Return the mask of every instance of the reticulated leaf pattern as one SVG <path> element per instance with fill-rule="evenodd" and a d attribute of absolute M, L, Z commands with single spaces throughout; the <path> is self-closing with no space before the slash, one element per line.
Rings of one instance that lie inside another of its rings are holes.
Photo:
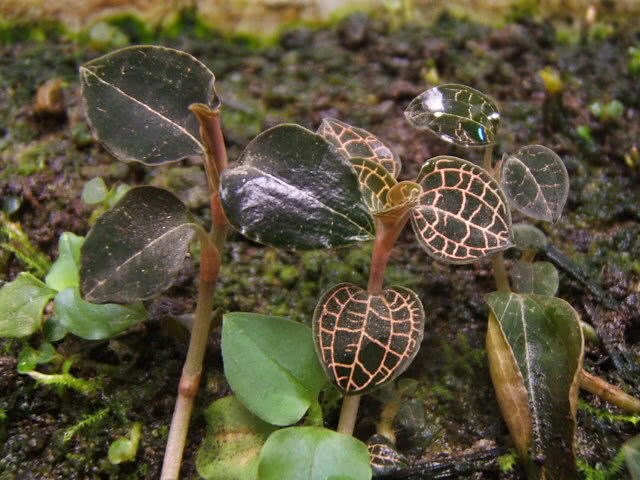
<path fill-rule="evenodd" d="M 317 351 L 325 372 L 336 386 L 347 394 L 355 394 L 370 390 L 392 380 L 406 369 L 416 355 L 422 341 L 425 315 L 422 304 L 416 294 L 407 288 L 395 286 L 376 294 L 369 293 L 355 285 L 344 283 L 335 286 L 324 294 L 314 312 L 313 333 Z"/>
<path fill-rule="evenodd" d="M 397 183 L 391 174 L 380 164 L 374 161 L 363 158 L 354 158 L 350 160 L 357 175 L 364 202 L 372 214 L 375 215 L 391 207 L 387 200 L 387 196 L 389 192 Z"/>
<path fill-rule="evenodd" d="M 511 218 L 508 206 L 499 185 L 488 172 L 472 163 L 456 157 L 441 156 L 430 159 L 423 165 L 417 180 L 423 191 L 419 198 L 417 206 L 412 210 L 412 225 L 420 243 L 430 255 L 439 260 L 455 264 L 469 263 L 485 256 L 508 248 L 511 244 L 510 236 Z"/>
<path fill-rule="evenodd" d="M 408 459 L 396 449 L 391 441 L 382 435 L 374 434 L 367 442 L 367 447 L 369 452 L 371 465 L 375 476 L 383 476 L 388 475 L 392 472 L 409 465 Z"/>
<path fill-rule="evenodd" d="M 501 183 L 507 197 L 513 206 L 523 213 L 535 219 L 554 222 L 558 220 L 568 196 L 569 186 L 569 180 L 567 171 L 563 162 L 557 154 L 548 148 L 541 145 L 530 145 L 522 148 L 516 153 L 512 155 L 506 155 L 502 163 L 501 174 Z"/>
<path fill-rule="evenodd" d="M 364 158 L 378 163 L 384 167 L 395 179 L 398 175 L 401 168 L 401 164 L 399 159 L 390 148 L 385 145 L 375 136 L 369 132 L 361 128 L 355 127 L 334 118 L 324 118 L 316 133 L 321 135 L 333 144 L 344 157 L 348 159 L 357 158 Z"/>
<path fill-rule="evenodd" d="M 494 144 L 500 117 L 497 107 L 491 98 L 476 90 L 465 85 L 453 84 L 445 84 L 429 89 L 413 99 L 405 111 L 405 116 L 411 125 L 420 130 L 429 130 L 445 141 L 467 147 L 478 147 Z"/>

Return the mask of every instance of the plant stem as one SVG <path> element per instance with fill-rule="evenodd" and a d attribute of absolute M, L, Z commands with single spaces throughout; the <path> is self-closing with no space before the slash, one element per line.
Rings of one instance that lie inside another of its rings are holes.
<path fill-rule="evenodd" d="M 492 269 L 497 288 L 500 291 L 509 292 L 511 291 L 509 282 L 508 275 L 504 261 L 504 257 L 502 252 L 499 252 L 492 257 Z"/>
<path fill-rule="evenodd" d="M 177 480 L 178 478 L 195 398 L 199 389 L 203 363 L 213 316 L 214 291 L 221 265 L 221 254 L 229 227 L 221 204 L 219 192 L 219 176 L 227 165 L 226 149 L 223 138 L 218 110 L 212 110 L 205 104 L 195 104 L 189 107 L 200 123 L 200 131 L 206 150 L 204 164 L 211 196 L 212 231 L 208 233 L 200 232 L 201 256 L 197 303 L 189 345 L 178 389 L 178 393 L 168 437 L 160 480 Z"/>
<path fill-rule="evenodd" d="M 640 400 L 626 393 L 619 388 L 607 382 L 603 379 L 593 375 L 583 369 L 580 373 L 580 387 L 619 407 L 624 410 L 633 413 L 640 413 Z"/>
<path fill-rule="evenodd" d="M 395 444 L 396 440 L 395 432 L 393 427 L 393 423 L 399 411 L 402 404 L 400 395 L 396 395 L 396 398 L 393 399 L 385 404 L 380 414 L 380 419 L 376 427 L 377 434 L 382 435 L 393 443 Z"/>
<path fill-rule="evenodd" d="M 483 165 L 484 169 L 495 177 L 495 176 L 492 171 L 493 167 L 493 152 L 494 146 L 490 145 L 485 148 L 484 153 Z"/>
<path fill-rule="evenodd" d="M 374 241 L 368 285 L 367 290 L 369 294 L 377 294 L 381 292 L 384 281 L 384 275 L 391 251 L 404 227 L 409 217 L 409 212 L 405 211 L 396 216 L 390 217 L 376 217 L 376 237 Z M 360 395 L 349 395 L 344 398 L 341 410 L 337 431 L 341 433 L 352 435 L 355 426 L 360 400 Z"/>

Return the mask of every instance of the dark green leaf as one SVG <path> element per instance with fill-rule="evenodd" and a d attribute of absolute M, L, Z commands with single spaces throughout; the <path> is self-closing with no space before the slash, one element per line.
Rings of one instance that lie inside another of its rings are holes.
<path fill-rule="evenodd" d="M 546 235 L 541 230 L 534 226 L 522 223 L 512 225 L 512 237 L 515 246 L 522 250 L 540 250 L 544 248 L 548 242 Z"/>
<path fill-rule="evenodd" d="M 498 110 L 492 99 L 480 92 L 467 86 L 455 84 L 445 84 L 425 91 L 411 102 L 405 111 L 405 116 L 412 126 L 421 130 L 429 130 L 445 141 L 467 147 L 486 146 L 494 143 L 500 117 Z"/>
<path fill-rule="evenodd" d="M 422 304 L 414 292 L 404 287 L 391 287 L 378 294 L 372 294 L 352 284 L 344 283 L 335 286 L 323 294 L 315 310 L 313 320 L 313 336 L 318 354 L 326 374 L 339 389 L 348 394 L 361 393 L 380 386 L 394 379 L 410 365 L 418 351 L 423 337 L 425 316 Z"/>
<path fill-rule="evenodd" d="M 109 304 L 92 304 L 82 299 L 77 289 L 69 288 L 57 294 L 55 298 L 55 309 L 54 313 L 56 320 L 70 332 L 84 339 L 95 340 L 110 338 L 147 319 L 149 315 L 141 303 L 129 305 Z"/>
<path fill-rule="evenodd" d="M 322 137 L 298 125 L 283 124 L 261 133 L 247 146 L 241 157 L 239 166 L 223 172 L 221 195 L 226 214 L 231 224 L 252 240 L 277 247 L 307 249 L 328 248 L 371 239 L 374 231 L 373 222 L 362 199 L 357 179 L 349 161 L 343 158 L 329 142 Z"/>
<path fill-rule="evenodd" d="M 513 206 L 520 211 L 532 218 L 541 220 L 554 222 L 558 220 L 561 214 L 568 195 L 569 187 L 569 180 L 567 171 L 560 157 L 551 150 L 541 145 L 530 145 L 522 148 L 516 153 L 512 155 L 506 155 L 502 162 L 500 179 L 506 195 Z"/>
<path fill-rule="evenodd" d="M 249 411 L 233 395 L 218 400 L 209 406 L 205 414 L 208 426 L 207 433 L 203 443 L 198 452 L 196 463 L 198 474 L 207 480 L 257 480 L 257 473 L 260 449 L 271 432 L 275 430 L 275 427 L 261 420 Z"/>
<path fill-rule="evenodd" d="M 578 315 L 568 303 L 558 298 L 531 294 L 521 295 L 508 292 L 494 292 L 485 297 L 493 313 L 491 318 L 495 320 L 492 338 L 502 338 L 505 348 L 489 352 L 491 374 L 504 418 L 509 426 L 520 455 L 525 455 L 530 479 L 542 478 L 553 479 L 577 479 L 574 442 L 576 424 L 575 419 L 579 386 L 579 373 L 582 367 L 583 347 L 583 338 Z M 490 344 L 488 336 L 488 347 L 496 347 L 496 342 Z"/>
<path fill-rule="evenodd" d="M 316 357 L 310 329 L 304 325 L 284 318 L 245 313 L 230 313 L 223 316 L 222 347 L 225 374 L 233 391 L 246 407 L 262 419 L 275 425 L 289 425 L 297 422 L 317 399 L 319 392 L 327 382 Z"/>
<path fill-rule="evenodd" d="M 98 58 L 80 67 L 82 93 L 87 105 L 87 116 L 97 138 L 102 141 L 115 156 L 124 161 L 135 161 L 153 165 L 179 160 L 186 157 L 202 155 L 205 150 L 199 139 L 199 129 L 197 121 L 188 108 L 193 103 L 212 104 L 216 99 L 214 87 L 215 76 L 205 65 L 186 53 L 164 47 L 143 45 L 124 48 Z"/>
<path fill-rule="evenodd" d="M 291 427 L 271 433 L 260 454 L 259 475 L 260 480 L 329 480 L 333 479 L 366 480 L 371 479 L 371 468 L 369 464 L 369 456 L 366 445 L 353 437 L 318 427 Z"/>
<path fill-rule="evenodd" d="M 511 219 L 509 208 L 499 185 L 488 172 L 470 162 L 459 158 L 447 156 L 439 156 L 428 160 L 423 166 L 417 179 L 422 189 L 417 206 L 412 209 L 412 225 L 420 243 L 427 252 L 437 260 L 458 264 L 469 263 L 507 248 L 511 245 L 510 235 Z"/>
<path fill-rule="evenodd" d="M 640 436 L 637 436 L 632 439 L 626 442 L 623 447 L 624 454 L 627 467 L 631 475 L 631 480 L 636 480 L 640 479 Z"/>
<path fill-rule="evenodd" d="M 61 291 L 65 289 L 79 286 L 80 249 L 85 239 L 70 232 L 64 232 L 60 237 L 58 244 L 59 253 L 56 261 L 54 262 L 45 279 L 45 283 L 51 288 L 57 291 Z"/>
<path fill-rule="evenodd" d="M 363 158 L 378 163 L 388 171 L 392 177 L 396 178 L 400 172 L 401 166 L 399 158 L 375 136 L 369 132 L 361 128 L 355 127 L 334 118 L 324 118 L 317 132 L 333 144 L 346 159 Z"/>
<path fill-rule="evenodd" d="M 549 296 L 554 296 L 558 290 L 559 284 L 559 277 L 558 272 L 554 265 L 548 262 L 529 262 L 521 260 L 516 262 L 511 270 L 511 276 L 514 288 L 519 293 L 532 293 Z"/>
<path fill-rule="evenodd" d="M 15 280 L 4 285 L 0 289 L 0 337 L 22 337 L 30 335 L 40 329 L 42 322 L 42 313 L 45 306 L 56 294 L 55 290 L 48 288 L 45 284 L 29 273 L 21 272 Z"/>
<path fill-rule="evenodd" d="M 128 303 L 153 297 L 169 287 L 182 266 L 194 233 L 194 223 L 184 204 L 172 193 L 159 188 L 143 186 L 129 190 L 115 207 L 100 217 L 87 236 L 81 251 L 81 284 L 84 297 L 90 301 L 100 303 L 105 302 Z"/>

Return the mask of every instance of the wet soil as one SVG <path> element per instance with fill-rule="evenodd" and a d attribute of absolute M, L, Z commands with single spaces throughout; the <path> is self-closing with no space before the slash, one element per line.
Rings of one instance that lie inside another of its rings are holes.
<path fill-rule="evenodd" d="M 629 70 L 629 47 L 640 45 L 640 29 L 612 27 L 606 36 L 587 31 L 558 31 L 550 24 L 522 19 L 497 30 L 444 15 L 432 26 L 408 25 L 392 30 L 384 22 L 357 15 L 317 31 L 303 27 L 287 30 L 276 44 L 264 46 L 248 38 L 227 38 L 186 23 L 177 35 L 160 34 L 150 39 L 135 30 L 126 31 L 132 42 L 142 39 L 188 51 L 206 63 L 217 75 L 217 88 L 225 104 L 224 121 L 230 159 L 236 159 L 246 143 L 261 130 L 285 121 L 316 128 L 324 116 L 333 116 L 373 131 L 398 152 L 404 162 L 401 178 L 413 178 L 423 161 L 435 155 L 451 154 L 480 161 L 481 152 L 461 150 L 410 128 L 401 114 L 410 100 L 435 82 L 463 83 L 490 94 L 500 104 L 503 120 L 496 156 L 536 142 L 554 149 L 566 162 L 572 186 L 563 218 L 555 225 L 541 225 L 558 249 L 583 269 L 589 280 L 601 285 L 618 306 L 614 311 L 574 276 L 563 273 L 559 295 L 571 303 L 600 332 L 603 342 L 587 347 L 586 367 L 637 395 L 640 344 L 640 160 L 632 150 L 640 144 L 640 77 Z M 193 261 L 188 261 L 176 285 L 149 305 L 152 320 L 115 339 L 98 343 L 67 338 L 56 347 L 74 360 L 73 375 L 101 382 L 98 394 L 88 395 L 38 385 L 16 371 L 16 358 L 23 342 L 0 339 L 0 432 L 0 479 L 157 479 L 186 343 L 184 334 L 171 319 L 192 311 L 194 306 Z M 81 188 L 91 177 L 102 176 L 109 185 L 153 183 L 174 189 L 201 218 L 209 218 L 199 165 L 186 163 L 153 169 L 119 163 L 91 138 L 82 114 L 77 77 L 77 66 L 107 50 L 71 40 L 54 28 L 48 29 L 44 40 L 27 36 L 0 48 L 0 192 L 7 217 L 20 224 L 36 247 L 55 259 L 57 238 L 64 231 L 86 234 L 93 209 L 80 201 Z M 435 263 L 423 252 L 407 229 L 394 252 L 386 281 L 416 289 L 425 306 L 429 321 L 420 353 L 405 375 L 419 382 L 410 408 L 398 420 L 399 447 L 422 459 L 444 458 L 484 448 L 512 446 L 490 384 L 484 349 L 487 314 L 482 295 L 494 289 L 489 263 L 453 267 Z M 320 292 L 338 282 L 366 283 L 370 246 L 362 246 L 331 252 L 289 253 L 266 248 L 232 234 L 215 300 L 222 311 L 238 310 L 283 315 L 308 323 Z M 606 418 L 603 412 L 620 412 L 586 393 L 583 401 L 601 410 L 579 409 L 578 455 L 586 465 L 607 464 L 639 427 Z M 197 478 L 193 460 L 204 431 L 203 407 L 230 392 L 221 372 L 218 331 L 214 331 L 183 470 L 185 478 Z M 125 433 L 135 420 L 144 426 L 136 462 L 112 466 L 107 459 L 108 445 Z M 63 107 L 42 110 L 35 100 L 38 87 L 54 77 L 62 79 Z M 364 400 L 357 434 L 365 439 L 371 433 L 382 404 L 374 395 Z M 594 101 L 605 102 L 620 100 L 625 109 L 618 118 L 597 118 L 588 108 Z M 556 95 L 548 94 L 538 72 L 549 65 L 560 73 L 565 89 Z M 483 470 L 466 478 L 525 478 L 518 468 L 507 474 L 490 460 Z M 0 277 L 9 280 L 26 267 L 16 257 L 2 255 Z M 336 420 L 335 410 L 325 417 L 329 425 Z M 64 436 L 82 420 L 87 423 Z"/>

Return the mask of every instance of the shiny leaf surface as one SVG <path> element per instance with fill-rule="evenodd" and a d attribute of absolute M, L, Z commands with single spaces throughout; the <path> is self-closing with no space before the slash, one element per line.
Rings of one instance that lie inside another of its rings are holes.
<path fill-rule="evenodd" d="M 490 354 L 490 370 L 503 415 L 509 426 L 520 455 L 528 455 L 528 478 L 577 479 L 574 442 L 579 373 L 582 367 L 584 343 L 578 315 L 568 303 L 558 298 L 532 294 L 522 295 L 506 292 L 494 292 L 485 297 L 504 341 L 502 352 Z M 514 393 L 525 390 L 527 395 L 526 401 Z M 523 417 L 526 410 L 528 419 Z"/>
<path fill-rule="evenodd" d="M 227 217 L 232 225 L 252 240 L 277 247 L 307 249 L 328 248 L 371 239 L 374 231 L 373 221 L 363 200 L 356 176 L 349 161 L 343 158 L 329 142 L 319 135 L 297 125 L 283 124 L 266 131 L 258 136 L 247 146 L 240 159 L 240 165 L 223 173 L 222 177 L 221 197 Z"/>
<path fill-rule="evenodd" d="M 247 410 L 235 396 L 229 396 L 216 401 L 207 408 L 205 415 L 208 427 L 206 435 L 202 445 L 198 451 L 196 465 L 199 475 L 206 480 L 257 480 L 257 474 L 260 449 L 275 427 L 263 421 Z"/>
<path fill-rule="evenodd" d="M 24 337 L 30 335 L 39 330 L 42 324 L 42 317 L 43 309 L 56 293 L 35 277 L 29 273 L 22 272 L 11 282 L 4 284 L 0 289 L 0 337 Z"/>
<path fill-rule="evenodd" d="M 401 170 L 401 164 L 399 158 L 375 136 L 369 132 L 361 128 L 355 127 L 334 118 L 324 118 L 316 133 L 330 141 L 346 159 L 363 158 L 377 163 L 381 165 L 390 173 L 392 177 L 396 178 Z"/>
<path fill-rule="evenodd" d="M 412 225 L 421 245 L 435 259 L 455 264 L 469 263 L 491 254 L 505 249 L 511 246 L 510 234 L 511 220 L 510 212 L 503 194 L 497 182 L 483 169 L 465 160 L 448 156 L 440 156 L 428 160 L 423 166 L 417 179 L 422 189 L 417 205 L 412 211 Z"/>
<path fill-rule="evenodd" d="M 569 186 L 569 180 L 567 170 L 559 156 L 546 147 L 539 145 L 530 145 L 524 147 L 512 155 L 505 155 L 501 169 L 501 183 L 507 197 L 514 207 L 531 218 L 553 222 L 558 220 L 568 196 Z"/>
<path fill-rule="evenodd" d="M 344 283 L 336 286 L 324 293 L 315 310 L 313 320 L 313 336 L 318 354 L 326 374 L 337 387 L 348 394 L 361 393 L 380 386 L 394 379 L 408 367 L 419 350 L 423 336 L 425 316 L 422 304 L 414 292 L 403 287 L 393 287 L 376 294 L 371 294 L 355 285 Z"/>
<path fill-rule="evenodd" d="M 204 154 L 204 148 L 200 141 L 198 123 L 187 107 L 194 103 L 211 104 L 217 100 L 214 88 L 214 75 L 205 65 L 186 53 L 164 47 L 143 45 L 124 48 L 95 59 L 80 67 L 82 94 L 87 104 L 87 115 L 95 135 L 120 160 L 141 162 L 152 166 Z"/>
<path fill-rule="evenodd" d="M 127 303 L 151 298 L 169 287 L 182 266 L 194 233 L 194 225 L 190 215 L 184 204 L 171 192 L 155 187 L 142 186 L 129 190 L 113 209 L 102 215 L 88 234 L 81 250 L 81 283 L 83 295 L 87 300 L 98 303 L 106 302 Z"/>
<path fill-rule="evenodd" d="M 63 232 L 59 239 L 58 246 L 58 257 L 52 266 L 45 278 L 45 283 L 51 288 L 57 291 L 61 291 L 67 288 L 79 286 L 80 252 L 81 247 L 85 239 L 70 232 Z"/>
<path fill-rule="evenodd" d="M 557 269 L 549 262 L 528 262 L 520 260 L 515 263 L 510 271 L 514 289 L 519 293 L 531 293 L 549 296 L 555 296 L 559 286 L 559 275 Z"/>
<path fill-rule="evenodd" d="M 232 389 L 240 401 L 257 416 L 273 425 L 290 425 L 301 419 L 327 382 L 316 356 L 310 329 L 306 325 L 284 318 L 245 313 L 229 313 L 224 316 L 222 336 L 222 347 L 225 375 Z"/>
<path fill-rule="evenodd" d="M 392 207 L 387 199 L 388 193 L 397 183 L 390 173 L 380 164 L 370 160 L 362 158 L 351 158 L 353 167 L 357 175 L 361 190 L 364 203 L 373 215 L 378 214 Z"/>
<path fill-rule="evenodd" d="M 369 464 L 369 456 L 366 445 L 350 435 L 341 434 L 324 428 L 314 427 L 291 427 L 284 429 L 278 430 L 270 435 L 260 454 L 259 472 L 258 476 L 260 480 L 367 480 L 371 479 L 371 468 Z"/>
<path fill-rule="evenodd" d="M 405 111 L 405 116 L 411 125 L 420 130 L 429 130 L 445 141 L 467 147 L 474 147 L 490 145 L 494 143 L 500 117 L 498 110 L 493 100 L 479 91 L 463 85 L 453 84 L 445 84 L 425 91 L 411 102 Z"/>

